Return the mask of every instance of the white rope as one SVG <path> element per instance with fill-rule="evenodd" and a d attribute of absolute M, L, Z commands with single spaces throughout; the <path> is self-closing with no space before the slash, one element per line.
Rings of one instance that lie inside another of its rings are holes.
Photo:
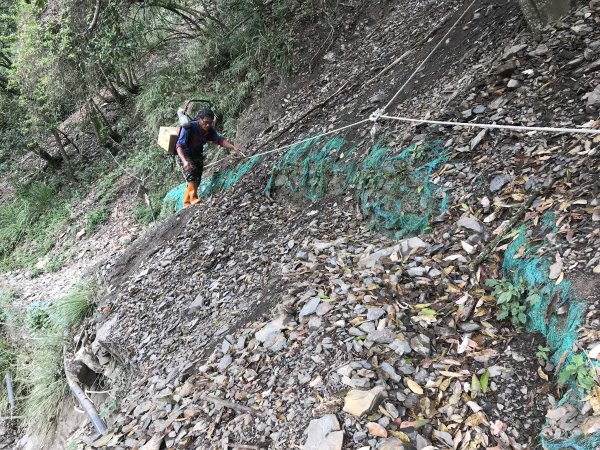
<path fill-rule="evenodd" d="M 351 128 L 369 121 L 371 120 L 369 117 L 368 119 L 364 119 L 342 127 L 317 135 L 313 137 L 304 139 L 296 142 L 267 151 L 244 157 L 244 159 L 248 159 L 257 157 L 269 154 L 292 147 L 293 146 L 321 138 L 324 136 L 336 133 L 346 129 Z M 228 157 L 222 158 L 216 161 L 205 166 L 205 168 L 211 167 L 225 160 L 230 158 L 229 155 Z"/>
<path fill-rule="evenodd" d="M 464 17 L 470 8 L 475 4 L 477 0 L 473 0 L 469 6 L 465 10 L 462 14 L 455 22 L 437 44 L 415 70 L 400 88 L 396 93 L 388 102 L 384 107 L 378 110 L 370 116 L 372 121 L 376 122 L 378 117 L 385 112 L 385 111 L 416 75 L 424 65 L 446 39 L 448 36 L 456 26 Z"/>
<path fill-rule="evenodd" d="M 428 124 L 434 124 L 448 126 L 457 126 L 472 127 L 488 129 L 500 129 L 520 131 L 559 133 L 588 134 L 595 135 L 600 134 L 600 130 L 596 129 L 574 128 L 548 127 L 525 126 L 511 125 L 505 125 L 463 122 L 443 121 L 409 118 L 385 115 L 378 116 L 383 119 L 395 120 L 405 122 Z"/>

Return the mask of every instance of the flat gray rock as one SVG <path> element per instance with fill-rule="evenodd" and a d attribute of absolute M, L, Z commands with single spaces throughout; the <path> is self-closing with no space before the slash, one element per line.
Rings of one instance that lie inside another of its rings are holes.
<path fill-rule="evenodd" d="M 307 436 L 307 438 L 301 450 L 342 450 L 344 432 L 340 430 L 340 425 L 337 418 L 334 414 L 329 414 L 317 419 L 311 420 L 308 427 L 304 432 Z"/>

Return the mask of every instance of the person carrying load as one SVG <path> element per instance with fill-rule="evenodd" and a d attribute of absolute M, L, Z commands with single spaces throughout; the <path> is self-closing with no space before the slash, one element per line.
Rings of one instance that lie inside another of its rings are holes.
<path fill-rule="evenodd" d="M 209 141 L 213 142 L 218 145 L 231 151 L 237 152 L 241 156 L 245 156 L 241 149 L 225 139 L 217 133 L 213 126 L 215 115 L 213 111 L 209 108 L 205 108 L 200 111 L 196 120 L 189 121 L 189 125 L 182 127 L 176 145 L 176 151 L 179 163 L 183 171 L 185 178 L 188 183 L 184 193 L 184 207 L 194 205 L 199 202 L 197 191 L 201 181 L 204 162 L 204 145 Z"/>

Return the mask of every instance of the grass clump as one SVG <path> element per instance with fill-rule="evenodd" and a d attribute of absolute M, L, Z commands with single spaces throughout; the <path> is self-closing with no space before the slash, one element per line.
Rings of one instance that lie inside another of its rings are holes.
<path fill-rule="evenodd" d="M 15 196 L 11 201 L 0 206 L 0 271 L 12 270 L 33 265 L 52 248 L 61 229 L 68 223 L 70 215 L 70 205 L 77 200 L 77 194 L 67 198 L 66 194 L 62 194 L 55 188 L 42 182 L 35 182 L 28 186 L 19 186 L 16 190 Z"/>
<path fill-rule="evenodd" d="M 17 360 L 17 380 L 22 388 L 23 394 L 21 407 L 24 424 L 41 433 L 46 433 L 51 429 L 54 419 L 58 414 L 61 404 L 68 392 L 68 385 L 63 370 L 63 349 L 64 343 L 62 333 L 59 329 L 46 330 L 44 334 L 37 336 L 33 345 L 20 351 Z"/>
<path fill-rule="evenodd" d="M 91 311 L 97 287 L 94 282 L 85 282 L 77 285 L 66 295 L 49 305 L 43 304 L 33 305 L 23 311 L 10 305 L 15 298 L 7 294 L 1 296 L 0 306 L 5 322 L 16 329 L 21 331 L 23 344 L 18 347 L 12 346 L 0 335 L 0 371 L 14 374 L 15 393 L 17 404 L 14 414 L 23 416 L 23 424 L 37 432 L 44 434 L 52 429 L 55 419 L 68 392 L 68 385 L 63 369 L 63 353 L 66 343 L 64 337 L 66 331 L 80 324 Z M 2 408 L 5 404 L 2 394 L 0 399 L 3 403 L 0 411 L 5 412 Z"/>
<path fill-rule="evenodd" d="M 92 234 L 98 230 L 102 225 L 108 221 L 110 209 L 103 205 L 87 214 L 85 218 L 85 224 L 86 232 Z"/>
<path fill-rule="evenodd" d="M 89 282 L 79 284 L 68 294 L 62 297 L 49 308 L 54 326 L 60 329 L 68 329 L 82 322 L 85 317 L 90 313 L 93 306 L 93 299 L 96 293 L 97 287 L 94 283 Z"/>

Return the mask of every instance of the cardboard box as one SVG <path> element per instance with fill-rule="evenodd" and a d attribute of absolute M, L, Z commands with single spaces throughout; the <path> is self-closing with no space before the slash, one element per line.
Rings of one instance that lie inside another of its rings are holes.
<path fill-rule="evenodd" d="M 167 153 L 172 154 L 176 153 L 175 149 L 178 138 L 179 132 L 179 127 L 160 127 L 159 132 L 157 144 L 167 152 Z"/>

